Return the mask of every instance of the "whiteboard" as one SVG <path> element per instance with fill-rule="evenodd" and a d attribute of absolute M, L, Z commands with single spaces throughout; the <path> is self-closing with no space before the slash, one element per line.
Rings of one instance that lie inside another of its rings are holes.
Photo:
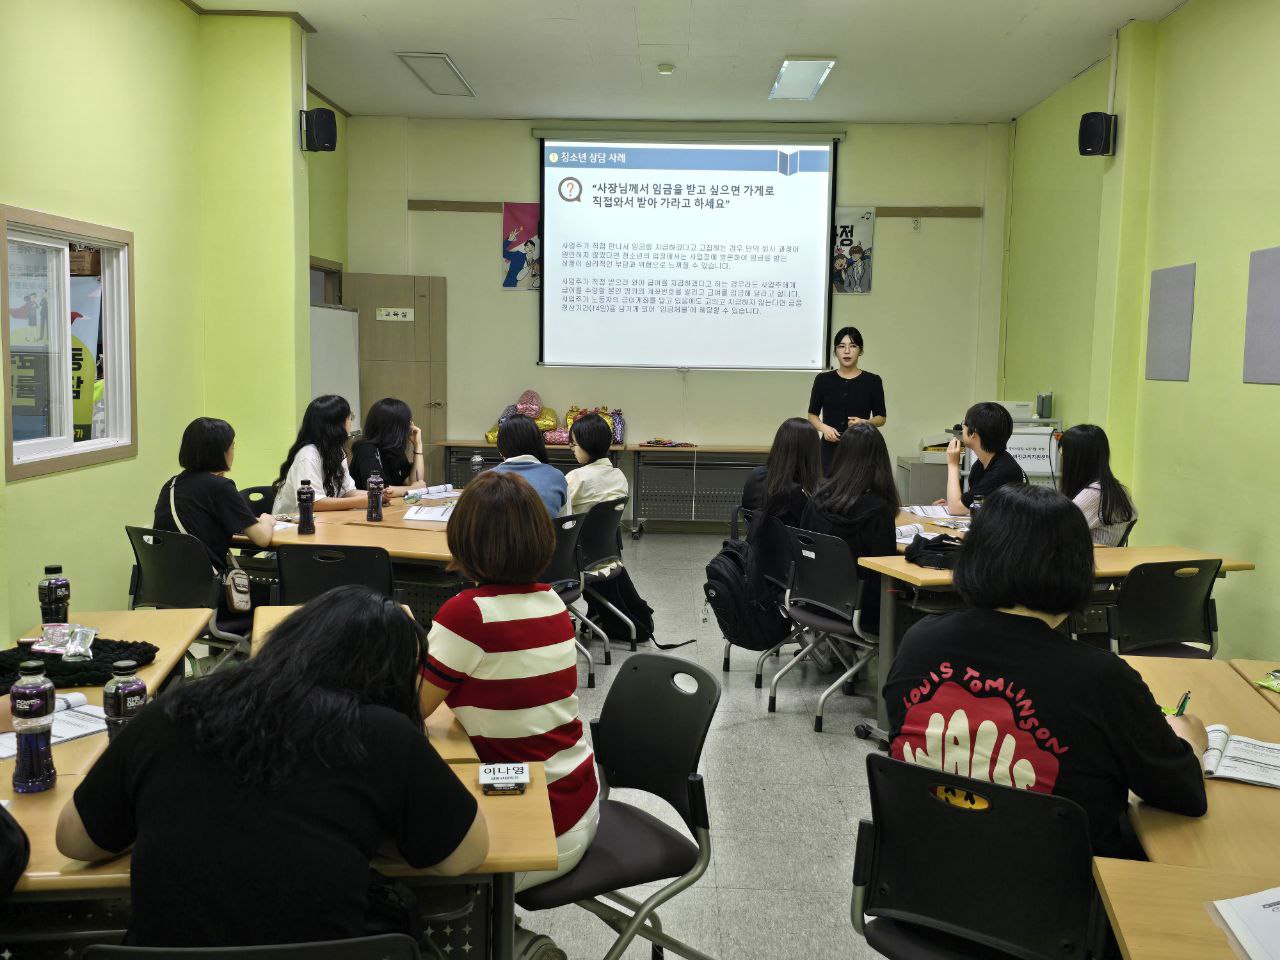
<path fill-rule="evenodd" d="M 356 429 L 360 428 L 359 317 L 356 309 L 338 306 L 310 305 L 311 346 L 311 399 L 326 394 L 337 394 L 347 399 L 356 418 Z"/>

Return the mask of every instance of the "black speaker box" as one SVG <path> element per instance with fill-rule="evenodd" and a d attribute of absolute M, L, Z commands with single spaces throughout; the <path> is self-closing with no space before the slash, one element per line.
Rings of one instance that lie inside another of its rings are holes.
<path fill-rule="evenodd" d="M 1100 112 L 1090 112 L 1082 115 L 1079 128 L 1079 153 L 1083 156 L 1111 156 L 1115 153 L 1116 115 Z"/>
<path fill-rule="evenodd" d="M 336 150 L 337 140 L 336 114 L 333 110 L 325 108 L 315 108 L 301 112 L 303 132 L 303 149 L 308 151 L 329 152 Z"/>

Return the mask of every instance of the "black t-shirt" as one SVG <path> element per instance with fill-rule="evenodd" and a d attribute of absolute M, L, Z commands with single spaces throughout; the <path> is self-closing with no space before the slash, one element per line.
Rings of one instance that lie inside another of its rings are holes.
<path fill-rule="evenodd" d="M 757 510 L 762 509 L 765 505 L 767 470 L 762 464 L 752 470 L 744 484 L 741 503 L 746 509 Z M 798 526 L 809 497 L 798 483 L 792 483 L 786 507 L 781 511 L 774 514 L 785 526 Z"/>
<path fill-rule="evenodd" d="M 389 449 L 380 449 L 373 441 L 363 440 L 353 445 L 350 472 L 357 488 L 365 490 L 369 476 L 374 470 L 378 470 L 387 486 L 403 486 L 412 471 L 412 462 L 407 459 L 403 450 Z"/>
<path fill-rule="evenodd" d="M 221 573 L 225 573 L 228 566 L 226 558 L 233 537 L 256 523 L 257 519 L 232 481 L 225 477 L 202 471 L 185 471 L 177 476 L 174 497 L 179 516 L 187 532 L 200 540 L 209 554 L 211 562 Z M 166 482 L 162 487 L 155 506 L 153 528 L 179 533 L 171 514 L 169 491 L 170 482 Z"/>
<path fill-rule="evenodd" d="M 28 865 L 30 848 L 28 839 L 23 829 L 6 809 L 0 806 L 0 898 L 7 896 L 13 889 Z"/>
<path fill-rule="evenodd" d="M 842 378 L 835 369 L 818 374 L 814 379 L 808 413 L 815 415 L 821 414 L 822 421 L 841 432 L 847 428 L 849 416 L 868 419 L 874 416 L 887 416 L 882 379 L 876 374 L 864 370 L 859 376 L 850 379 Z"/>
<path fill-rule="evenodd" d="M 1113 653 L 1076 642 L 1034 618 L 980 609 L 971 609 L 924 619 L 906 632 L 883 691 L 889 718 L 892 756 L 978 779 L 1065 796 L 1080 804 L 1088 815 L 1094 854 L 1115 856 L 1124 853 L 1119 826 L 1130 789 L 1152 805 L 1185 815 L 1202 816 L 1207 806 L 1199 760 L 1190 747 L 1173 733 L 1140 675 Z"/>
<path fill-rule="evenodd" d="M 962 503 L 967 507 L 971 506 L 974 496 L 988 496 L 1001 486 L 1012 483 L 1026 484 L 1027 480 L 1025 473 L 1013 456 L 1006 451 L 1001 451 L 993 456 L 989 464 L 984 468 L 981 462 L 975 459 L 968 478 L 968 488 L 961 496 Z"/>
<path fill-rule="evenodd" d="M 864 492 L 855 502 L 851 511 L 846 514 L 833 513 L 824 507 L 820 494 L 810 500 L 803 513 L 800 528 L 814 532 L 839 537 L 848 543 L 855 563 L 862 556 L 888 556 L 896 554 L 895 515 L 885 500 L 872 492 Z M 864 632 L 879 634 L 880 594 L 880 575 L 858 565 L 858 574 L 864 585 L 861 606 L 861 625 Z"/>
<path fill-rule="evenodd" d="M 385 707 L 365 705 L 359 709 L 360 737 L 368 756 L 359 764 L 332 757 L 328 768 L 315 756 L 301 760 L 289 781 L 269 793 L 237 784 L 234 769 L 194 751 L 187 729 L 166 717 L 161 701 L 145 707 L 110 744 L 76 790 L 73 798 L 90 839 L 104 850 L 119 851 L 133 844 L 131 875 L 133 919 L 127 942 L 147 946 L 217 946 L 317 941 L 362 935 L 366 916 L 370 861 L 384 838 L 393 841 L 407 863 L 415 867 L 431 866 L 448 856 L 466 836 L 478 808 L 473 797 L 408 718 Z"/>

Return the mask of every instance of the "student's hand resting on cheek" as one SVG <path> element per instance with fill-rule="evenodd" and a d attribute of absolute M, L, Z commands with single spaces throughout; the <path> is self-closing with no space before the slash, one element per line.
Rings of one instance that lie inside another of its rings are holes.
<path fill-rule="evenodd" d="M 958 438 L 953 437 L 949 443 L 946 452 L 947 461 L 950 466 L 960 466 L 963 452 L 963 446 L 961 442 Z"/>

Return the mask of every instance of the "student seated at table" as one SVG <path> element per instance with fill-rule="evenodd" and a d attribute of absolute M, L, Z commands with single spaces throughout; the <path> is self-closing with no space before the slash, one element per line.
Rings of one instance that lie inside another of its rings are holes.
<path fill-rule="evenodd" d="M 1166 717 L 1136 670 L 1111 652 L 1079 643 L 1055 629 L 1089 598 L 1094 577 L 1093 548 L 1083 516 L 1072 502 L 1050 488 L 1009 484 L 990 494 L 964 540 L 954 572 L 954 585 L 970 609 L 924 619 L 906 631 L 884 688 L 893 757 L 980 780 L 1069 797 L 1086 811 L 1095 855 L 1140 857 L 1125 815 L 1130 790 L 1149 804 L 1186 816 L 1203 816 L 1207 807 L 1200 761 L 1206 746 L 1205 726 L 1193 716 Z"/>
<path fill-rule="evenodd" d="M 206 549 L 212 566 L 223 576 L 228 570 L 228 554 L 233 536 L 242 534 L 259 547 L 267 547 L 271 541 L 276 520 L 268 513 L 255 517 L 233 482 L 225 476 L 233 465 L 235 452 L 235 432 L 228 422 L 216 418 L 198 417 L 184 429 L 178 456 L 182 472 L 165 482 L 160 491 L 154 509 L 153 528 L 179 533 L 178 520 L 187 533 L 197 538 Z M 177 522 L 170 503 L 177 509 Z"/>
<path fill-rule="evenodd" d="M 887 446 L 880 431 L 867 421 L 850 425 L 840 436 L 827 476 L 821 481 L 805 509 L 799 527 L 810 531 L 840 537 L 849 545 L 854 561 L 864 556 L 888 556 L 896 553 L 895 520 L 900 506 Z M 863 584 L 860 624 L 864 633 L 879 633 L 880 590 L 879 575 L 859 567 L 858 572 Z"/>
<path fill-rule="evenodd" d="M 339 395 L 323 395 L 311 401 L 306 409 L 296 438 L 280 468 L 279 475 L 274 484 L 276 491 L 272 514 L 297 515 L 297 491 L 304 479 L 308 480 L 315 493 L 315 511 L 339 510 L 361 508 L 367 506 L 367 494 L 357 489 L 348 469 L 345 448 L 354 419 L 348 402 Z"/>
<path fill-rule="evenodd" d="M 428 656 L 422 671 L 421 708 L 425 716 L 445 701 L 467 732 L 482 763 L 544 761 L 559 858 L 556 870 L 516 875 L 517 891 L 568 873 L 580 861 L 594 837 L 599 820 L 598 790 L 593 753 L 578 711 L 575 629 L 558 594 L 535 580 L 550 561 L 556 540 L 548 514 L 534 489 L 517 474 L 489 470 L 467 483 L 446 530 L 452 568 L 476 585 L 447 600 L 434 617 L 428 638 Z"/>
<path fill-rule="evenodd" d="M 514 414 L 505 420 L 498 429 L 497 444 L 499 454 L 504 458 L 503 462 L 491 469 L 498 472 L 513 472 L 527 481 L 539 495 L 551 517 L 560 516 L 568 502 L 567 483 L 564 473 L 549 464 L 543 435 L 532 418 L 522 414 Z"/>
<path fill-rule="evenodd" d="M 64 807 L 57 828 L 57 849 L 72 859 L 94 861 L 132 850 L 131 881 L 133 920 L 126 942 L 146 946 L 224 946 L 316 941 L 360 936 L 365 932 L 371 859 L 382 849 L 414 866 L 451 877 L 478 867 L 488 853 L 488 828 L 475 800 L 426 739 L 416 674 L 427 653 L 424 632 L 398 604 L 363 587 L 347 586 L 329 591 L 280 622 L 256 657 L 228 670 L 177 687 L 148 705 L 115 737 Z"/>
<path fill-rule="evenodd" d="M 745 481 L 741 501 L 744 508 L 763 511 L 788 526 L 799 526 L 801 518 L 821 475 L 820 435 L 805 418 L 793 417 L 784 421 L 777 430 L 765 465 L 755 467 Z"/>
<path fill-rule="evenodd" d="M 424 453 L 420 428 L 412 422 L 410 408 L 404 401 L 393 398 L 384 398 L 372 404 L 366 416 L 363 437 L 353 444 L 350 472 L 357 489 L 366 490 L 369 477 L 376 469 L 381 475 L 387 492 L 392 496 L 402 496 L 409 490 L 425 486 Z"/>
<path fill-rule="evenodd" d="M 983 402 L 971 406 L 964 416 L 960 438 L 953 438 L 947 447 L 947 497 L 936 501 L 936 505 L 945 505 L 951 515 L 968 515 L 975 497 L 985 497 L 1006 484 L 1026 484 L 1026 474 L 1006 448 L 1013 429 L 1012 419 L 1007 409 L 997 403 Z M 965 448 L 973 451 L 975 459 L 968 478 L 968 490 L 961 491 L 961 465 Z"/>
<path fill-rule="evenodd" d="M 581 466 L 566 475 L 570 514 L 586 513 L 593 504 L 628 496 L 629 488 L 625 474 L 610 462 L 609 453 L 612 442 L 612 431 L 606 421 L 597 414 L 586 414 L 575 419 L 570 429 L 570 445 L 576 459 Z"/>
<path fill-rule="evenodd" d="M 1128 492 L 1112 473 L 1109 460 L 1110 454 L 1108 438 L 1101 427 L 1089 424 L 1072 426 L 1062 434 L 1059 444 L 1062 471 L 1061 486 L 1063 494 L 1072 499 L 1085 516 L 1094 544 L 1117 546 L 1137 514 Z"/>

